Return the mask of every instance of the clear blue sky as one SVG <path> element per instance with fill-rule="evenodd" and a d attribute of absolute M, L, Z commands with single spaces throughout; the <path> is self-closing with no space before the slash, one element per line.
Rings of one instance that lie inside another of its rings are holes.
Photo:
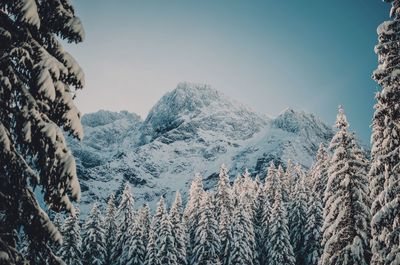
<path fill-rule="evenodd" d="M 78 94 L 77 106 L 85 113 L 100 109 L 133 111 L 144 117 L 156 101 L 166 92 L 173 89 L 181 81 L 200 82 L 207 83 L 233 98 L 250 106 L 259 112 L 274 116 L 287 107 L 313 112 L 332 125 L 339 104 L 343 104 L 353 129 L 357 132 L 365 143 L 369 142 L 370 126 L 375 92 L 378 88 L 370 76 L 378 61 L 372 49 L 377 41 L 376 28 L 383 20 L 387 19 L 390 6 L 378 0 L 303 0 L 265 0 L 261 1 L 209 0 L 194 1 L 178 0 L 141 1 L 125 0 L 73 0 L 73 4 L 85 27 L 86 41 L 78 46 L 67 47 L 85 70 L 87 83 L 86 89 Z"/>

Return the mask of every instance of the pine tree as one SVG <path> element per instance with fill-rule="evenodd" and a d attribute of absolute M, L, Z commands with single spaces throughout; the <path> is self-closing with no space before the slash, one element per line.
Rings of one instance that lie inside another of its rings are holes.
<path fill-rule="evenodd" d="M 297 184 L 288 207 L 289 207 L 289 212 L 288 216 L 289 222 L 289 227 L 290 241 L 292 245 L 296 260 L 296 264 L 301 265 L 305 264 L 304 259 L 306 253 L 304 253 L 305 234 L 304 233 L 307 220 L 306 218 L 308 205 L 307 204 L 307 197 L 305 185 L 303 176 L 303 179 L 299 179 L 299 181 Z"/>
<path fill-rule="evenodd" d="M 97 203 L 94 204 L 88 217 L 87 218 L 83 228 L 84 233 L 83 234 L 82 250 L 83 258 L 83 264 L 88 265 L 103 265 L 104 263 L 106 251 L 105 246 L 105 234 L 104 230 L 102 226 L 103 222 L 99 208 Z"/>
<path fill-rule="evenodd" d="M 220 239 L 218 233 L 218 223 L 215 216 L 214 211 L 214 206 L 209 195 L 204 192 L 201 197 L 199 208 L 199 221 L 195 231 L 194 246 L 190 260 L 190 265 L 199 265 L 216 264 L 219 258 L 220 244 Z"/>
<path fill-rule="evenodd" d="M 71 216 L 66 219 L 62 228 L 63 234 L 63 243 L 60 248 L 59 253 L 64 262 L 68 265 L 82 265 L 81 239 L 80 232 L 79 220 L 77 215 Z"/>
<path fill-rule="evenodd" d="M 373 117 L 371 142 L 372 144 L 371 154 L 370 187 L 371 192 L 370 197 L 373 201 L 371 211 L 373 216 L 371 224 L 372 240 L 371 244 L 373 256 L 371 264 L 375 265 L 398 264 L 398 260 L 400 255 L 400 236 L 398 232 L 400 228 L 400 208 L 399 204 L 400 182 L 399 180 L 400 172 L 398 153 L 400 142 L 400 133 L 398 125 L 400 121 L 400 115 L 398 103 L 400 99 L 399 86 L 399 50 L 398 43 L 400 39 L 400 0 L 387 0 L 393 5 L 390 14 L 392 19 L 384 22 L 378 27 L 379 42 L 375 47 L 375 51 L 378 56 L 378 67 L 373 74 L 373 78 L 382 89 L 376 95 L 375 113 Z"/>
<path fill-rule="evenodd" d="M 158 259 L 157 254 L 156 243 L 156 239 L 153 226 L 152 226 L 149 233 L 149 240 L 146 249 L 146 253 L 144 265 L 161 265 L 160 261 Z"/>
<path fill-rule="evenodd" d="M 267 244 L 268 248 L 268 259 L 267 264 L 272 265 L 294 265 L 296 261 L 294 255 L 292 246 L 290 242 L 288 227 L 288 223 L 286 210 L 284 205 L 282 201 L 282 197 L 281 192 L 276 192 L 273 206 L 272 208 L 270 230 L 269 236 Z M 278 183 L 277 190 L 280 190 L 280 184 Z"/>
<path fill-rule="evenodd" d="M 232 223 L 232 217 L 230 212 L 229 212 L 227 208 L 222 208 L 222 210 L 219 223 L 218 234 L 220 237 L 220 244 L 221 246 L 219 252 L 220 252 L 219 257 L 221 264 L 225 265 L 229 265 L 229 259 L 231 255 L 232 246 L 233 244 Z"/>
<path fill-rule="evenodd" d="M 304 244 L 305 264 L 310 265 L 317 265 L 322 253 L 321 241 L 322 241 L 323 212 L 323 207 L 319 198 L 320 195 L 315 191 L 310 193 L 309 201 L 309 205 L 306 216 L 307 223 L 306 224 L 304 234 Z"/>
<path fill-rule="evenodd" d="M 148 244 L 150 234 L 151 224 L 151 215 L 149 206 L 146 204 L 144 204 L 139 211 L 138 216 L 139 226 L 141 227 L 142 231 L 142 239 L 146 247 Z"/>
<path fill-rule="evenodd" d="M 271 206 L 274 203 L 275 191 L 276 193 L 275 188 L 277 185 L 276 185 L 279 180 L 277 176 L 277 171 L 275 165 L 271 162 L 267 172 L 267 175 L 265 179 L 264 187 L 267 192 L 267 198 Z"/>
<path fill-rule="evenodd" d="M 216 215 L 218 222 L 220 219 L 221 213 L 225 207 L 228 212 L 232 212 L 232 191 L 229 179 L 228 171 L 224 164 L 222 165 L 220 169 L 219 176 L 219 180 L 217 186 L 216 193 L 215 197 L 216 197 Z"/>
<path fill-rule="evenodd" d="M 232 230 L 233 242 L 232 246 L 231 255 L 229 258 L 229 264 L 235 265 L 244 264 L 252 265 L 254 260 L 255 243 L 253 226 L 252 225 L 251 218 L 245 204 L 240 200 L 239 203 L 235 209 L 233 216 L 234 220 L 233 221 Z"/>
<path fill-rule="evenodd" d="M 170 213 L 170 217 L 171 221 L 174 240 L 174 247 L 176 251 L 177 264 L 182 265 L 186 265 L 187 261 L 186 248 L 187 248 L 186 241 L 186 231 L 185 226 L 182 221 L 182 200 L 179 192 L 177 190 L 175 200 L 171 208 Z"/>
<path fill-rule="evenodd" d="M 268 230 L 268 220 L 266 224 L 266 218 L 269 218 L 269 216 L 266 216 L 265 208 L 269 203 L 266 197 L 266 194 L 263 186 L 261 183 L 256 186 L 258 187 L 257 196 L 254 203 L 253 210 L 253 225 L 255 238 L 255 242 L 254 265 L 265 265 L 265 255 L 264 251 L 265 247 L 266 234 L 265 234 Z"/>
<path fill-rule="evenodd" d="M 84 32 L 79 18 L 75 16 L 74 7 L 67 1 L 56 1 L 51 4 L 46 1 L 24 0 L 13 1 L 5 0 L 0 2 L 0 58 L 0 160 L 2 165 L 0 169 L 0 211 L 3 215 L 0 219 L 0 255 L 7 264 L 19 264 L 25 262 L 16 249 L 16 231 L 23 231 L 30 242 L 35 242 L 33 251 L 39 256 L 45 256 L 54 264 L 61 264 L 61 260 L 56 257 L 50 247 L 53 241 L 62 242 L 61 235 L 41 208 L 32 189 L 37 186 L 42 190 L 45 203 L 48 207 L 57 212 L 65 210 L 74 215 L 74 208 L 70 200 L 80 199 L 80 187 L 78 183 L 74 158 L 68 148 L 62 130 L 66 131 L 76 138 L 81 139 L 83 135 L 79 112 L 72 101 L 75 91 L 84 87 L 84 74 L 72 56 L 63 49 L 61 40 L 78 43 L 84 39 Z"/>
<path fill-rule="evenodd" d="M 105 250 L 104 265 L 111 265 L 115 264 L 115 260 L 113 258 L 113 253 L 118 232 L 118 229 L 116 221 L 116 212 L 115 199 L 114 194 L 111 194 L 108 201 L 107 206 L 106 215 L 105 217 L 103 226 L 104 230 L 105 246 Z"/>
<path fill-rule="evenodd" d="M 184 214 L 184 221 L 186 225 L 188 245 L 187 254 L 189 258 L 191 256 L 191 252 L 194 246 L 195 231 L 198 224 L 199 218 L 199 209 L 201 198 L 204 192 L 202 181 L 202 177 L 199 175 L 197 175 L 191 185 L 189 192 L 189 197 L 187 205 Z"/>
<path fill-rule="evenodd" d="M 320 261 L 320 265 L 348 264 L 355 265 L 364 265 L 369 264 L 370 257 L 369 242 L 369 228 L 368 224 L 370 220 L 368 202 L 368 182 L 365 174 L 360 174 L 358 157 L 355 154 L 354 140 L 352 135 L 348 131 L 348 123 L 346 117 L 342 108 L 340 106 L 336 122 L 337 131 L 331 142 L 330 147 L 333 153 L 328 172 L 329 177 L 325 195 L 325 200 L 326 204 L 324 209 L 323 244 L 324 248 L 322 256 Z"/>
<path fill-rule="evenodd" d="M 139 265 L 143 265 L 145 261 L 145 256 L 146 246 L 143 240 L 143 228 L 141 225 L 141 220 L 139 215 L 137 215 L 129 233 L 130 236 L 128 240 L 126 245 L 123 246 L 123 250 L 120 264 Z"/>
<path fill-rule="evenodd" d="M 124 246 L 128 244 L 128 242 L 130 235 L 130 229 L 134 219 L 134 212 L 133 207 L 134 201 L 129 184 L 126 184 L 124 191 L 121 198 L 121 201 L 118 207 L 117 215 L 118 227 L 119 227 L 118 231 L 117 238 L 113 253 L 113 259 L 117 264 L 121 265 L 125 265 L 123 262 L 122 257 Z"/>
<path fill-rule="evenodd" d="M 157 258 L 162 265 L 166 264 L 167 265 L 177 265 L 177 254 L 176 252 L 174 238 L 172 234 L 172 224 L 169 216 L 165 208 L 164 199 L 161 197 L 155 217 L 157 216 L 157 221 L 156 219 L 154 230 L 156 234 L 156 240 L 155 244 L 156 248 Z"/>
<path fill-rule="evenodd" d="M 323 199 L 324 201 L 324 195 L 328 179 L 328 166 L 329 158 L 325 148 L 323 144 L 321 143 L 318 149 L 315 162 L 313 166 L 312 167 L 310 175 L 311 175 L 312 182 L 313 186 L 312 187 L 312 191 L 316 193 L 318 196 L 317 198 L 322 204 L 324 207 Z"/>

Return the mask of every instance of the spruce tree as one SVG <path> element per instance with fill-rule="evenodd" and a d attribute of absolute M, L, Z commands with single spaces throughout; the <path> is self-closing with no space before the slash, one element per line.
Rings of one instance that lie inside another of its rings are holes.
<path fill-rule="evenodd" d="M 279 180 L 277 176 L 277 171 L 275 166 L 273 162 L 271 162 L 269 168 L 268 166 L 267 175 L 265 179 L 264 187 L 267 192 L 267 198 L 269 202 L 270 206 L 271 205 L 274 203 L 274 199 L 276 191 L 275 188 L 277 185 L 277 183 Z"/>
<path fill-rule="evenodd" d="M 231 255 L 232 246 L 233 244 L 232 223 L 232 215 L 228 210 L 227 208 L 222 208 L 222 210 L 219 223 L 218 234 L 220 237 L 220 242 L 219 259 L 222 265 L 229 265 L 229 259 Z"/>
<path fill-rule="evenodd" d="M 299 181 L 296 185 L 292 198 L 288 206 L 289 210 L 288 214 L 289 226 L 290 241 L 292 245 L 297 265 L 304 265 L 305 263 L 304 258 L 306 253 L 304 253 L 305 234 L 304 234 L 307 221 L 306 217 L 308 205 L 307 204 L 307 197 L 304 179 L 299 179 Z"/>
<path fill-rule="evenodd" d="M 329 177 L 325 195 L 325 199 L 323 235 L 323 242 L 324 250 L 320 261 L 320 265 L 348 264 L 355 265 L 365 265 L 369 264 L 370 257 L 369 242 L 369 226 L 370 216 L 368 204 L 368 185 L 367 176 L 360 171 L 358 157 L 355 152 L 353 135 L 348 132 L 348 123 L 346 117 L 342 108 L 340 106 L 336 122 L 337 131 L 330 144 L 330 148 L 333 152 L 328 173 Z"/>
<path fill-rule="evenodd" d="M 375 51 L 378 56 L 378 67 L 374 72 L 372 77 L 383 90 L 376 93 L 376 97 L 375 111 L 373 116 L 371 141 L 372 145 L 371 154 L 370 187 L 372 204 L 371 211 L 373 216 L 371 224 L 372 240 L 371 244 L 373 256 L 371 264 L 376 265 L 397 264 L 400 254 L 400 234 L 399 236 L 400 223 L 399 219 L 400 213 L 399 199 L 400 187 L 400 183 L 399 179 L 400 173 L 398 154 L 400 143 L 400 129 L 398 125 L 400 121 L 399 103 L 400 97 L 399 83 L 400 77 L 399 72 L 399 48 L 398 43 L 400 39 L 400 0 L 386 0 L 393 5 L 390 14 L 391 19 L 382 23 L 377 30 L 379 43 L 375 46 Z"/>
<path fill-rule="evenodd" d="M 141 227 L 142 231 L 142 239 L 146 247 L 148 244 L 150 234 L 151 224 L 151 215 L 149 206 L 146 204 L 144 204 L 140 209 L 138 213 L 138 217 L 139 227 Z"/>
<path fill-rule="evenodd" d="M 139 265 L 143 265 L 145 261 L 145 255 L 146 247 L 145 243 L 143 239 L 143 229 L 139 215 L 137 215 L 131 228 L 129 234 L 129 238 L 126 245 L 123 246 L 123 250 L 120 264 Z"/>
<path fill-rule="evenodd" d="M 265 213 L 265 207 L 268 202 L 263 185 L 261 183 L 257 185 L 258 187 L 257 196 L 254 203 L 253 208 L 253 224 L 255 239 L 254 265 L 263 265 L 265 258 L 264 254 L 265 240 L 265 233 L 267 228 L 265 221 L 266 218 Z"/>
<path fill-rule="evenodd" d="M 231 253 L 228 264 L 235 265 L 245 264 L 252 265 L 254 264 L 255 240 L 253 227 L 252 220 L 250 214 L 250 210 L 245 207 L 250 207 L 243 200 L 243 198 L 239 198 L 239 203 L 235 209 L 233 214 L 233 218 L 232 233 L 233 239 Z"/>
<path fill-rule="evenodd" d="M 77 215 L 70 215 L 65 221 L 62 227 L 63 235 L 63 242 L 59 250 L 59 254 L 63 260 L 67 265 L 82 265 L 81 239 L 80 232 L 79 220 Z"/>
<path fill-rule="evenodd" d="M 194 246 L 195 231 L 198 224 L 199 218 L 199 209 L 201 198 L 204 192 L 202 181 L 202 177 L 199 175 L 197 175 L 191 185 L 189 192 L 189 198 L 184 213 L 184 221 L 186 225 L 188 239 L 188 245 L 187 254 L 189 258 L 191 256 L 191 252 Z"/>
<path fill-rule="evenodd" d="M 312 167 L 311 170 L 310 175 L 312 182 L 312 191 L 316 193 L 318 196 L 317 198 L 322 204 L 324 207 L 324 195 L 328 179 L 328 166 L 329 158 L 325 148 L 322 142 L 319 146 L 316 157 L 315 162 Z"/>
<path fill-rule="evenodd" d="M 310 265 L 317 265 L 322 253 L 322 246 L 321 248 L 322 238 L 323 214 L 323 207 L 321 202 L 319 198 L 320 195 L 315 191 L 310 193 L 309 201 L 309 205 L 307 210 L 306 217 L 307 222 L 305 227 L 304 236 L 304 254 L 305 264 Z"/>
<path fill-rule="evenodd" d="M 62 130 L 79 139 L 84 136 L 80 120 L 80 114 L 73 102 L 75 91 L 84 87 L 84 74 L 72 56 L 63 49 L 61 41 L 78 43 L 84 40 L 84 32 L 79 18 L 75 16 L 74 7 L 67 1 L 56 1 L 52 2 L 32 0 L 2 0 L 0 4 L 0 155 L 1 164 L 0 177 L 0 255 L 7 264 L 20 264 L 26 261 L 16 249 L 16 231 L 23 231 L 29 241 L 34 243 L 33 253 L 47 258 L 54 264 L 61 264 L 60 260 L 55 256 L 50 247 L 53 241 L 62 242 L 61 236 L 39 204 L 32 189 L 38 187 L 43 193 L 44 202 L 48 207 L 57 212 L 65 210 L 74 215 L 74 208 L 71 201 L 80 198 L 80 188 L 77 177 L 74 158 L 68 148 Z"/>
<path fill-rule="evenodd" d="M 83 238 L 82 245 L 83 265 L 103 265 L 104 263 L 106 251 L 105 246 L 105 234 L 104 230 L 102 226 L 103 222 L 99 208 L 97 203 L 94 203 L 90 213 L 87 218 L 85 223 L 83 227 Z"/>
<path fill-rule="evenodd" d="M 158 208 L 164 208 L 162 210 L 158 209 L 155 218 L 159 214 L 157 218 L 159 218 L 158 228 L 155 227 L 156 236 L 156 240 L 155 244 L 156 248 L 157 258 L 162 265 L 166 264 L 167 265 L 177 265 L 177 255 L 175 245 L 172 228 L 172 224 L 169 215 L 166 210 L 163 198 L 161 198 Z"/>
<path fill-rule="evenodd" d="M 187 257 L 186 252 L 187 244 L 186 231 L 185 226 L 182 221 L 182 200 L 179 191 L 177 191 L 175 199 L 173 204 L 170 210 L 170 217 L 172 226 L 172 230 L 174 239 L 174 246 L 176 253 L 177 263 L 180 265 L 187 265 Z"/>
<path fill-rule="evenodd" d="M 117 216 L 118 227 L 119 227 L 113 253 L 113 260 L 117 263 L 115 264 L 124 265 L 122 257 L 124 246 L 128 244 L 128 242 L 130 235 L 130 229 L 134 219 L 134 212 L 133 207 L 134 201 L 129 184 L 127 183 L 125 187 L 124 191 L 121 197 L 121 201 L 118 207 Z"/>
<path fill-rule="evenodd" d="M 270 229 L 269 236 L 267 244 L 268 248 L 268 256 L 266 264 L 273 265 L 294 265 L 296 261 L 294 255 L 292 246 L 290 242 L 290 238 L 288 228 L 287 211 L 286 213 L 285 205 L 283 204 L 281 192 L 276 192 L 273 207 L 272 206 Z M 278 182 L 277 191 L 281 190 L 280 185 Z"/>
<path fill-rule="evenodd" d="M 228 171 L 225 165 L 221 165 L 220 171 L 219 174 L 219 178 L 216 191 L 216 215 L 218 222 L 220 219 L 221 213 L 225 207 L 228 212 L 232 212 L 232 191 L 229 179 Z"/>
<path fill-rule="evenodd" d="M 104 265 L 111 265 L 115 264 L 115 260 L 113 258 L 113 253 L 115 245 L 118 232 L 118 229 L 116 221 L 116 212 L 115 199 L 114 194 L 111 194 L 108 201 L 107 205 L 106 214 L 103 225 L 104 230 L 105 246 L 105 250 Z"/>
<path fill-rule="evenodd" d="M 195 231 L 195 234 L 193 248 L 190 259 L 190 265 L 201 265 L 216 264 L 219 259 L 219 252 L 221 248 L 220 243 L 220 239 L 218 233 L 218 223 L 215 216 L 214 211 L 214 206 L 209 195 L 204 192 L 201 197 L 199 208 L 199 221 Z"/>
<path fill-rule="evenodd" d="M 149 240 L 146 249 L 145 261 L 144 264 L 147 265 L 160 265 L 160 262 L 157 257 L 157 253 L 156 244 L 155 239 L 156 241 L 154 230 L 152 226 L 149 233 Z"/>

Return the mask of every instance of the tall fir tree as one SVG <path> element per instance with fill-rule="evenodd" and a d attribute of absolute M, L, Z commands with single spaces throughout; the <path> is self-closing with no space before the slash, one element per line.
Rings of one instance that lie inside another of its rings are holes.
<path fill-rule="evenodd" d="M 270 230 L 268 239 L 266 243 L 268 248 L 268 255 L 266 264 L 273 265 L 295 265 L 296 261 L 294 255 L 292 246 L 290 242 L 290 238 L 289 234 L 288 227 L 287 213 L 282 198 L 281 192 L 279 192 L 280 188 L 279 182 L 276 190 L 274 202 L 272 209 L 271 216 Z"/>
<path fill-rule="evenodd" d="M 369 237 L 369 226 L 370 216 L 368 204 L 368 180 L 366 174 L 361 174 L 358 158 L 355 153 L 354 140 L 353 135 L 348 132 L 348 123 L 342 107 L 340 107 L 336 122 L 337 131 L 331 142 L 330 147 L 333 153 L 328 172 L 329 177 L 325 195 L 325 199 L 323 235 L 323 242 L 324 250 L 320 261 L 320 265 L 332 265 L 336 264 L 351 265 L 368 265 L 370 260 Z"/>
<path fill-rule="evenodd" d="M 315 160 L 315 162 L 312 167 L 310 173 L 311 182 L 312 186 L 312 191 L 318 195 L 317 199 L 321 202 L 324 207 L 324 198 L 325 190 L 327 185 L 328 177 L 328 169 L 329 157 L 327 152 L 322 142 L 319 146 Z"/>
<path fill-rule="evenodd" d="M 65 221 L 62 227 L 63 235 L 63 242 L 60 248 L 58 253 L 63 260 L 67 265 L 82 265 L 82 257 L 81 246 L 82 240 L 81 242 L 79 220 L 77 215 L 72 216 L 71 214 Z"/>
<path fill-rule="evenodd" d="M 221 214 L 221 213 L 225 207 L 228 212 L 232 212 L 232 191 L 229 178 L 228 171 L 228 170 L 224 164 L 222 164 L 220 169 L 218 182 L 215 196 L 216 198 L 216 216 L 218 221 L 220 220 Z"/>
<path fill-rule="evenodd" d="M 113 254 L 115 245 L 118 232 L 118 228 L 116 220 L 116 213 L 115 198 L 114 194 L 111 194 L 109 198 L 107 203 L 106 216 L 105 215 L 103 226 L 104 230 L 105 246 L 105 250 L 104 265 L 111 265 L 115 264 L 115 259 L 114 261 Z"/>
<path fill-rule="evenodd" d="M 400 121 L 400 107 L 398 103 L 400 99 L 400 95 L 399 80 L 400 80 L 399 49 L 398 43 L 400 40 L 400 0 L 386 0 L 393 5 L 390 14 L 391 20 L 383 22 L 378 28 L 378 43 L 375 47 L 375 51 L 378 56 L 378 67 L 374 72 L 372 77 L 383 90 L 376 93 L 376 103 L 374 107 L 375 111 L 373 116 L 371 141 L 372 145 L 371 152 L 370 189 L 371 192 L 370 196 L 372 201 L 371 212 L 373 217 L 371 223 L 372 240 L 371 245 L 373 255 L 371 265 L 398 264 L 400 253 L 400 237 L 399 233 L 400 225 L 400 203 L 399 205 L 400 183 L 399 179 L 400 173 L 399 161 L 398 157 L 400 142 L 400 129 L 398 125 Z"/>
<path fill-rule="evenodd" d="M 304 250 L 305 236 L 305 229 L 307 221 L 307 209 L 308 207 L 307 196 L 304 177 L 298 180 L 293 194 L 288 206 L 289 211 L 288 214 L 289 227 L 290 241 L 292 245 L 297 265 L 302 265 L 306 264 L 304 259 L 306 254 Z"/>
<path fill-rule="evenodd" d="M 152 223 L 151 228 L 149 234 L 149 240 L 146 249 L 145 261 L 144 264 L 147 265 L 161 265 L 160 261 L 158 259 L 157 255 L 156 242 L 156 238 L 153 226 L 153 224 Z"/>
<path fill-rule="evenodd" d="M 143 265 L 145 261 L 145 255 L 146 247 L 145 243 L 143 239 L 143 229 L 140 218 L 140 215 L 137 215 L 132 226 L 131 226 L 129 234 L 129 238 L 126 245 L 124 245 L 121 260 L 121 264 L 134 265 Z"/>
<path fill-rule="evenodd" d="M 150 209 L 148 205 L 149 204 L 144 204 L 140 209 L 138 213 L 138 218 L 139 226 L 141 227 L 142 231 L 142 239 L 144 243 L 145 246 L 147 246 L 149 241 L 151 225 L 151 216 Z"/>
<path fill-rule="evenodd" d="M 316 191 L 311 191 L 309 198 L 309 205 L 307 210 L 306 217 L 307 222 L 305 227 L 304 236 L 304 254 L 305 264 L 310 265 L 317 265 L 322 253 L 322 246 L 321 248 L 322 240 L 322 228 L 324 220 L 323 219 L 323 207 L 319 195 Z"/>
<path fill-rule="evenodd" d="M 5 0 L 0 2 L 0 153 L 1 168 L 0 173 L 0 254 L 8 265 L 27 263 L 16 249 L 16 231 L 24 231 L 29 242 L 35 242 L 30 251 L 51 261 L 54 265 L 62 263 L 51 250 L 52 241 L 62 242 L 61 236 L 39 204 L 32 189 L 38 186 L 43 193 L 44 202 L 48 207 L 57 212 L 65 210 L 74 215 L 74 208 L 71 201 L 80 198 L 80 188 L 77 177 L 74 157 L 68 149 L 63 130 L 78 139 L 82 139 L 83 135 L 79 112 L 72 101 L 76 91 L 84 87 L 84 75 L 82 70 L 74 59 L 62 46 L 61 41 L 78 43 L 84 40 L 84 31 L 79 18 L 75 14 L 73 6 L 67 1 L 56 1 L 52 2 L 33 0 Z"/>
<path fill-rule="evenodd" d="M 222 210 L 220 218 L 218 230 L 218 235 L 220 236 L 220 240 L 219 261 L 220 261 L 222 265 L 229 265 L 229 259 L 231 255 L 232 245 L 233 245 L 232 222 L 232 215 L 228 210 L 227 208 L 222 208 Z"/>
<path fill-rule="evenodd" d="M 266 257 L 264 252 L 265 248 L 266 232 L 268 232 L 268 222 L 269 216 L 266 216 L 266 208 L 269 204 L 264 187 L 260 182 L 257 186 L 258 187 L 257 196 L 254 203 L 253 210 L 253 223 L 255 244 L 254 265 L 264 265 Z"/>
<path fill-rule="evenodd" d="M 186 229 L 184 224 L 182 221 L 182 201 L 181 196 L 179 191 L 177 191 L 174 202 L 171 207 L 170 212 L 170 217 L 171 221 L 174 240 L 174 246 L 176 253 L 177 263 L 180 265 L 187 265 L 187 257 L 186 252 L 187 244 Z"/>
<path fill-rule="evenodd" d="M 158 207 L 163 209 L 157 209 L 156 216 L 159 212 L 159 221 L 158 228 L 156 227 L 154 231 L 157 233 L 156 238 L 156 243 L 155 241 L 157 257 L 161 265 L 178 265 L 177 260 L 177 251 L 176 253 L 174 238 L 172 228 L 172 224 L 168 213 L 165 208 L 164 200 L 162 197 L 159 204 L 158 203 Z"/>
<path fill-rule="evenodd" d="M 99 210 L 97 202 L 96 204 L 95 202 L 89 214 L 83 227 L 83 234 L 82 249 L 83 261 L 82 259 L 84 265 L 104 265 L 106 251 L 105 246 L 106 245 L 105 238 L 105 232 L 103 228 L 103 222 L 100 210 Z"/>
<path fill-rule="evenodd" d="M 188 245 L 187 252 L 188 257 L 191 257 L 191 252 L 194 246 L 195 231 L 198 225 L 199 217 L 200 211 L 199 213 L 199 208 L 201 199 L 204 192 L 202 181 L 202 177 L 199 175 L 197 175 L 191 185 L 189 192 L 189 198 L 184 213 L 184 221 L 186 225 Z"/>
<path fill-rule="evenodd" d="M 279 180 L 277 177 L 277 171 L 275 166 L 273 162 L 271 162 L 269 168 L 268 166 L 267 175 L 264 182 L 264 187 L 267 192 L 267 198 L 269 202 L 269 203 L 271 206 L 274 202 L 275 192 L 276 194 L 275 187 L 278 185 L 276 185 Z"/>
<path fill-rule="evenodd" d="M 216 264 L 219 259 L 219 252 L 221 248 L 220 243 L 220 239 L 218 233 L 218 223 L 214 211 L 214 206 L 212 203 L 211 197 L 205 192 L 201 195 L 201 199 L 199 207 L 199 221 L 195 231 L 194 243 L 193 248 L 190 259 L 190 265 L 201 265 Z"/>
<path fill-rule="evenodd" d="M 122 258 L 123 256 L 123 252 L 124 246 L 128 244 L 129 239 L 130 235 L 130 228 L 133 223 L 134 219 L 134 212 L 133 208 L 134 200 L 131 191 L 130 185 L 127 183 L 125 186 L 123 193 L 121 197 L 121 201 L 118 207 L 117 213 L 116 218 L 117 216 L 117 223 L 119 228 L 118 230 L 116 242 L 114 248 L 113 255 L 112 259 L 114 260 L 115 264 L 124 265 Z"/>
<path fill-rule="evenodd" d="M 250 207 L 245 201 L 244 202 L 243 198 L 239 198 L 239 202 L 236 206 L 233 215 L 232 233 L 233 239 L 231 253 L 229 259 L 229 264 L 234 265 L 246 264 L 250 265 L 254 265 L 255 239 L 252 221 L 250 210 L 245 208 Z"/>

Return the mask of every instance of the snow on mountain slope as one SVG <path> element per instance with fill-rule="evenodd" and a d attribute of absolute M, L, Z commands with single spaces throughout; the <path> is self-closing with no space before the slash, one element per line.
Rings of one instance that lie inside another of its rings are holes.
<path fill-rule="evenodd" d="M 141 121 L 137 115 L 125 112 L 117 113 L 101 111 L 83 116 L 83 123 L 86 137 L 81 144 L 73 143 L 72 149 L 78 160 L 80 178 L 83 192 L 81 206 L 83 212 L 87 212 L 87 206 L 95 200 L 104 201 L 111 192 L 115 192 L 125 179 L 132 184 L 136 200 L 140 202 L 149 202 L 151 206 L 163 194 L 169 199 L 178 188 L 185 194 L 196 172 L 202 174 L 205 179 L 205 187 L 211 187 L 217 180 L 217 173 L 221 164 L 225 163 L 234 175 L 248 168 L 251 173 L 264 176 L 266 168 L 271 160 L 284 163 L 289 159 L 306 167 L 310 166 L 320 142 L 328 142 L 333 134 L 332 129 L 313 115 L 288 109 L 273 119 L 257 113 L 245 106 L 230 99 L 206 85 L 182 83 L 174 90 L 168 93 L 154 106 L 145 120 Z"/>

